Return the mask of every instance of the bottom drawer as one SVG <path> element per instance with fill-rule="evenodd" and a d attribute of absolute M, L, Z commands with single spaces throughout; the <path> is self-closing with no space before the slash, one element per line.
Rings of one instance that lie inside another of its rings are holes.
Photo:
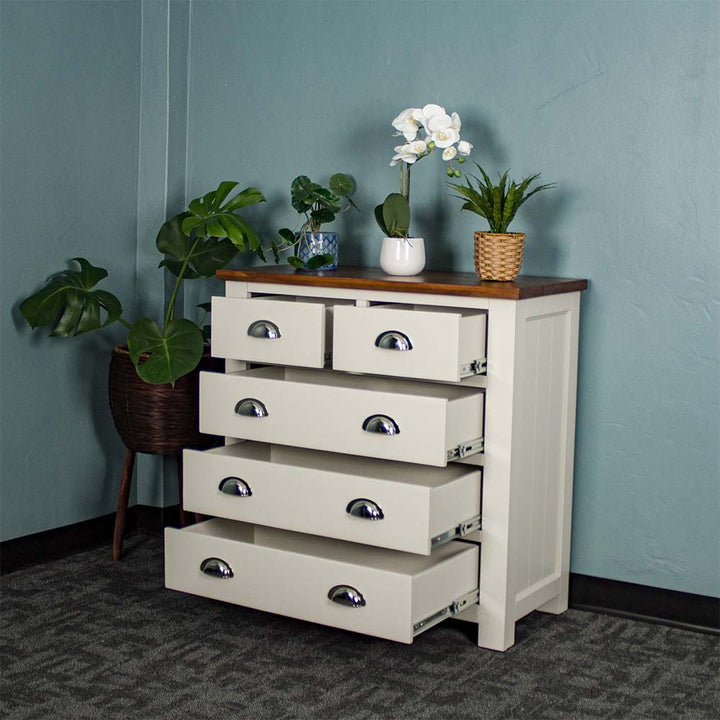
<path fill-rule="evenodd" d="M 370 547 L 221 519 L 214 519 L 180 530 L 167 527 L 165 537 L 165 585 L 169 588 L 314 622 L 407 643 L 412 642 L 414 636 L 477 599 L 479 549 L 470 543 L 452 542 L 436 549 L 430 557 Z"/>

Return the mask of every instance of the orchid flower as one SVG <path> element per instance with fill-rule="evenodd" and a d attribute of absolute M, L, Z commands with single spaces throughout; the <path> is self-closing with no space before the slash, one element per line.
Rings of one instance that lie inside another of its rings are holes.
<path fill-rule="evenodd" d="M 447 176 L 459 177 L 460 173 L 453 164 L 457 158 L 457 163 L 463 163 L 472 150 L 472 144 L 460 139 L 461 120 L 457 112 L 448 113 L 443 106 L 431 103 L 420 107 L 410 107 L 401 112 L 393 119 L 392 125 L 395 130 L 394 136 L 403 136 L 406 144 L 395 146 L 390 166 L 400 165 L 400 193 L 409 199 L 410 168 L 437 148 L 442 150 L 442 159 L 448 163 Z"/>

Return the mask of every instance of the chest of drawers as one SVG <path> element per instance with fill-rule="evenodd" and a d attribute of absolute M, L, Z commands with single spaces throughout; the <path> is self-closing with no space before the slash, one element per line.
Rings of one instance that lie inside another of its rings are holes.
<path fill-rule="evenodd" d="M 515 621 L 536 609 L 558 614 L 567 608 L 579 304 L 586 281 L 523 277 L 514 283 L 483 283 L 471 274 L 427 273 L 415 278 L 390 278 L 376 270 L 349 268 L 325 274 L 266 268 L 222 272 L 227 296 L 212 299 L 213 355 L 226 359 L 226 373 L 201 375 L 200 430 L 227 438 L 225 446 L 207 451 L 185 450 L 184 508 L 213 518 L 188 528 L 166 530 L 166 587 L 403 642 L 452 615 L 477 624 L 479 646 L 502 651 L 513 644 Z"/>

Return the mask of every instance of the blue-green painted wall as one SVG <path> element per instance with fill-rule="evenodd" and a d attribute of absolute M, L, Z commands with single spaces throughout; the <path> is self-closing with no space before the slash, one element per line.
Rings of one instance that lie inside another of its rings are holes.
<path fill-rule="evenodd" d="M 2 238 L 0 245 L 1 312 L 0 487 L 0 529 L 4 540 L 110 513 L 115 509 L 123 451 L 107 409 L 107 369 L 110 350 L 120 335 L 112 331 L 66 342 L 28 331 L 17 313 L 18 302 L 72 257 L 83 256 L 110 271 L 109 289 L 115 290 L 131 313 L 135 302 L 135 257 L 137 204 L 140 2 L 3 2 L 0 8 L 1 141 L 2 167 L 0 202 Z"/>
<path fill-rule="evenodd" d="M 297 173 L 322 179 L 342 170 L 355 175 L 362 214 L 345 216 L 340 222 L 343 262 L 377 265 L 380 234 L 372 222 L 372 206 L 398 186 L 388 164 L 394 141 L 389 122 L 401 108 L 433 101 L 458 111 L 464 120 L 463 136 L 475 144 L 474 160 L 521 175 L 539 170 L 559 188 L 535 198 L 521 212 L 514 228 L 530 235 L 523 272 L 591 278 L 591 289 L 583 296 L 572 571 L 708 595 L 720 595 L 720 7 L 715 2 L 192 2 L 180 11 L 190 46 L 167 52 L 166 129 L 158 131 L 148 150 L 157 153 L 165 137 L 168 181 L 160 196 L 173 212 L 182 187 L 187 200 L 224 179 L 259 185 L 269 203 L 248 213 L 267 234 L 293 221 L 288 184 Z M 17 302 L 28 283 L 56 266 L 43 244 L 19 271 L 5 269 L 26 255 L 18 248 L 7 249 L 7 229 L 28 221 L 14 209 L 26 194 L 16 187 L 18 174 L 29 186 L 35 178 L 25 167 L 42 167 L 41 177 L 68 176 L 67 188 L 87 187 L 82 161 L 104 168 L 109 161 L 123 186 L 154 187 L 152 163 L 132 170 L 137 133 L 125 143 L 96 144 L 69 122 L 62 143 L 34 146 L 22 161 L 16 149 L 11 188 L 5 170 L 9 142 L 29 123 L 22 116 L 41 109 L 53 84 L 43 76 L 21 110 L 7 103 L 24 86 L 15 78 L 8 87 L 8 59 L 33 66 L 28 34 L 34 23 L 88 37 L 71 45 L 78 58 L 64 78 L 71 97 L 79 103 L 78 72 L 112 79 L 114 95 L 93 103 L 94 114 L 132 136 L 133 117 L 156 118 L 147 86 L 139 89 L 142 113 L 127 85 L 139 61 L 143 79 L 155 77 L 157 59 L 139 51 L 168 30 L 160 20 L 168 5 L 153 0 L 137 3 L 48 3 L 55 11 L 3 5 L 3 307 Z M 3 505 L 22 535 L 113 508 L 115 487 L 104 464 L 110 439 L 95 441 L 104 399 L 104 362 L 96 349 L 82 373 L 77 359 L 85 357 L 29 335 L 3 316 Z M 415 228 L 428 242 L 430 268 L 471 271 L 471 232 L 479 227 L 447 194 L 439 158 L 431 157 L 413 171 Z M 133 234 L 137 216 L 138 283 L 150 272 L 147 238 L 155 229 L 153 209 L 120 192 L 104 210 Z M 60 511 L 48 509 L 22 487 L 27 473 L 49 468 L 71 486 L 68 503 L 51 493 Z M 66 214 L 31 213 L 35 233 L 53 237 L 67 256 L 78 248 Z M 37 406 L 49 396 L 59 398 L 74 422 L 59 428 Z M 111 56 L 126 59 L 99 73 L 99 47 L 122 45 Z M 46 42 L 48 67 L 64 66 L 65 44 Z M 7 16 L 25 13 L 26 31 L 6 41 Z M 121 247 L 93 233 L 79 236 L 89 251 Z M 6 342 L 21 343 L 21 354 L 7 362 Z M 206 298 L 200 287 L 191 287 L 185 306 Z M 90 401 L 94 415 L 75 433 Z M 97 7 L 76 23 L 77 8 Z M 28 437 L 47 440 L 28 451 Z M 23 504 L 32 501 L 24 518 L 15 518 Z M 69 203 L 84 208 L 73 191 Z"/>
<path fill-rule="evenodd" d="M 320 179 L 340 170 L 355 175 L 362 214 L 341 219 L 343 260 L 377 265 L 380 235 L 372 219 L 372 206 L 397 187 L 396 172 L 387 167 L 394 143 L 389 122 L 403 108 L 436 101 L 460 112 L 464 136 L 475 144 L 474 158 L 490 167 L 528 174 L 541 169 L 544 179 L 558 181 L 558 190 L 534 198 L 522 211 L 515 228 L 529 233 L 524 273 L 590 277 L 591 287 L 583 301 L 572 571 L 709 595 L 720 595 L 720 445 L 718 391 L 720 152 L 718 143 L 720 6 L 710 2 L 356 2 L 198 2 L 192 6 L 189 120 L 189 189 L 198 193 L 221 178 L 259 184 L 270 200 L 258 215 L 275 228 L 295 219 L 287 198 L 290 180 L 301 172 Z M 413 170 L 412 204 L 433 268 L 472 271 L 472 232 L 479 224 L 447 196 L 440 159 L 432 156 Z"/>

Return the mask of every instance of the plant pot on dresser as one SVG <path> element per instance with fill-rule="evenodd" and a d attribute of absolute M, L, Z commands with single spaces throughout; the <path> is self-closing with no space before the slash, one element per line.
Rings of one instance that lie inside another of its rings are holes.
<path fill-rule="evenodd" d="M 228 438 L 224 448 L 185 451 L 185 509 L 214 518 L 190 527 L 166 530 L 166 587 L 406 643 L 451 615 L 477 624 L 479 646 L 503 651 L 514 643 L 515 621 L 536 609 L 557 613 L 567 609 L 579 302 L 587 281 L 521 277 L 514 283 L 484 283 L 471 274 L 424 273 L 420 278 L 391 279 L 379 270 L 340 267 L 332 276 L 262 268 L 217 273 L 226 283 L 226 296 L 213 299 L 213 355 L 226 359 L 226 374 L 200 374 L 200 430 Z"/>

